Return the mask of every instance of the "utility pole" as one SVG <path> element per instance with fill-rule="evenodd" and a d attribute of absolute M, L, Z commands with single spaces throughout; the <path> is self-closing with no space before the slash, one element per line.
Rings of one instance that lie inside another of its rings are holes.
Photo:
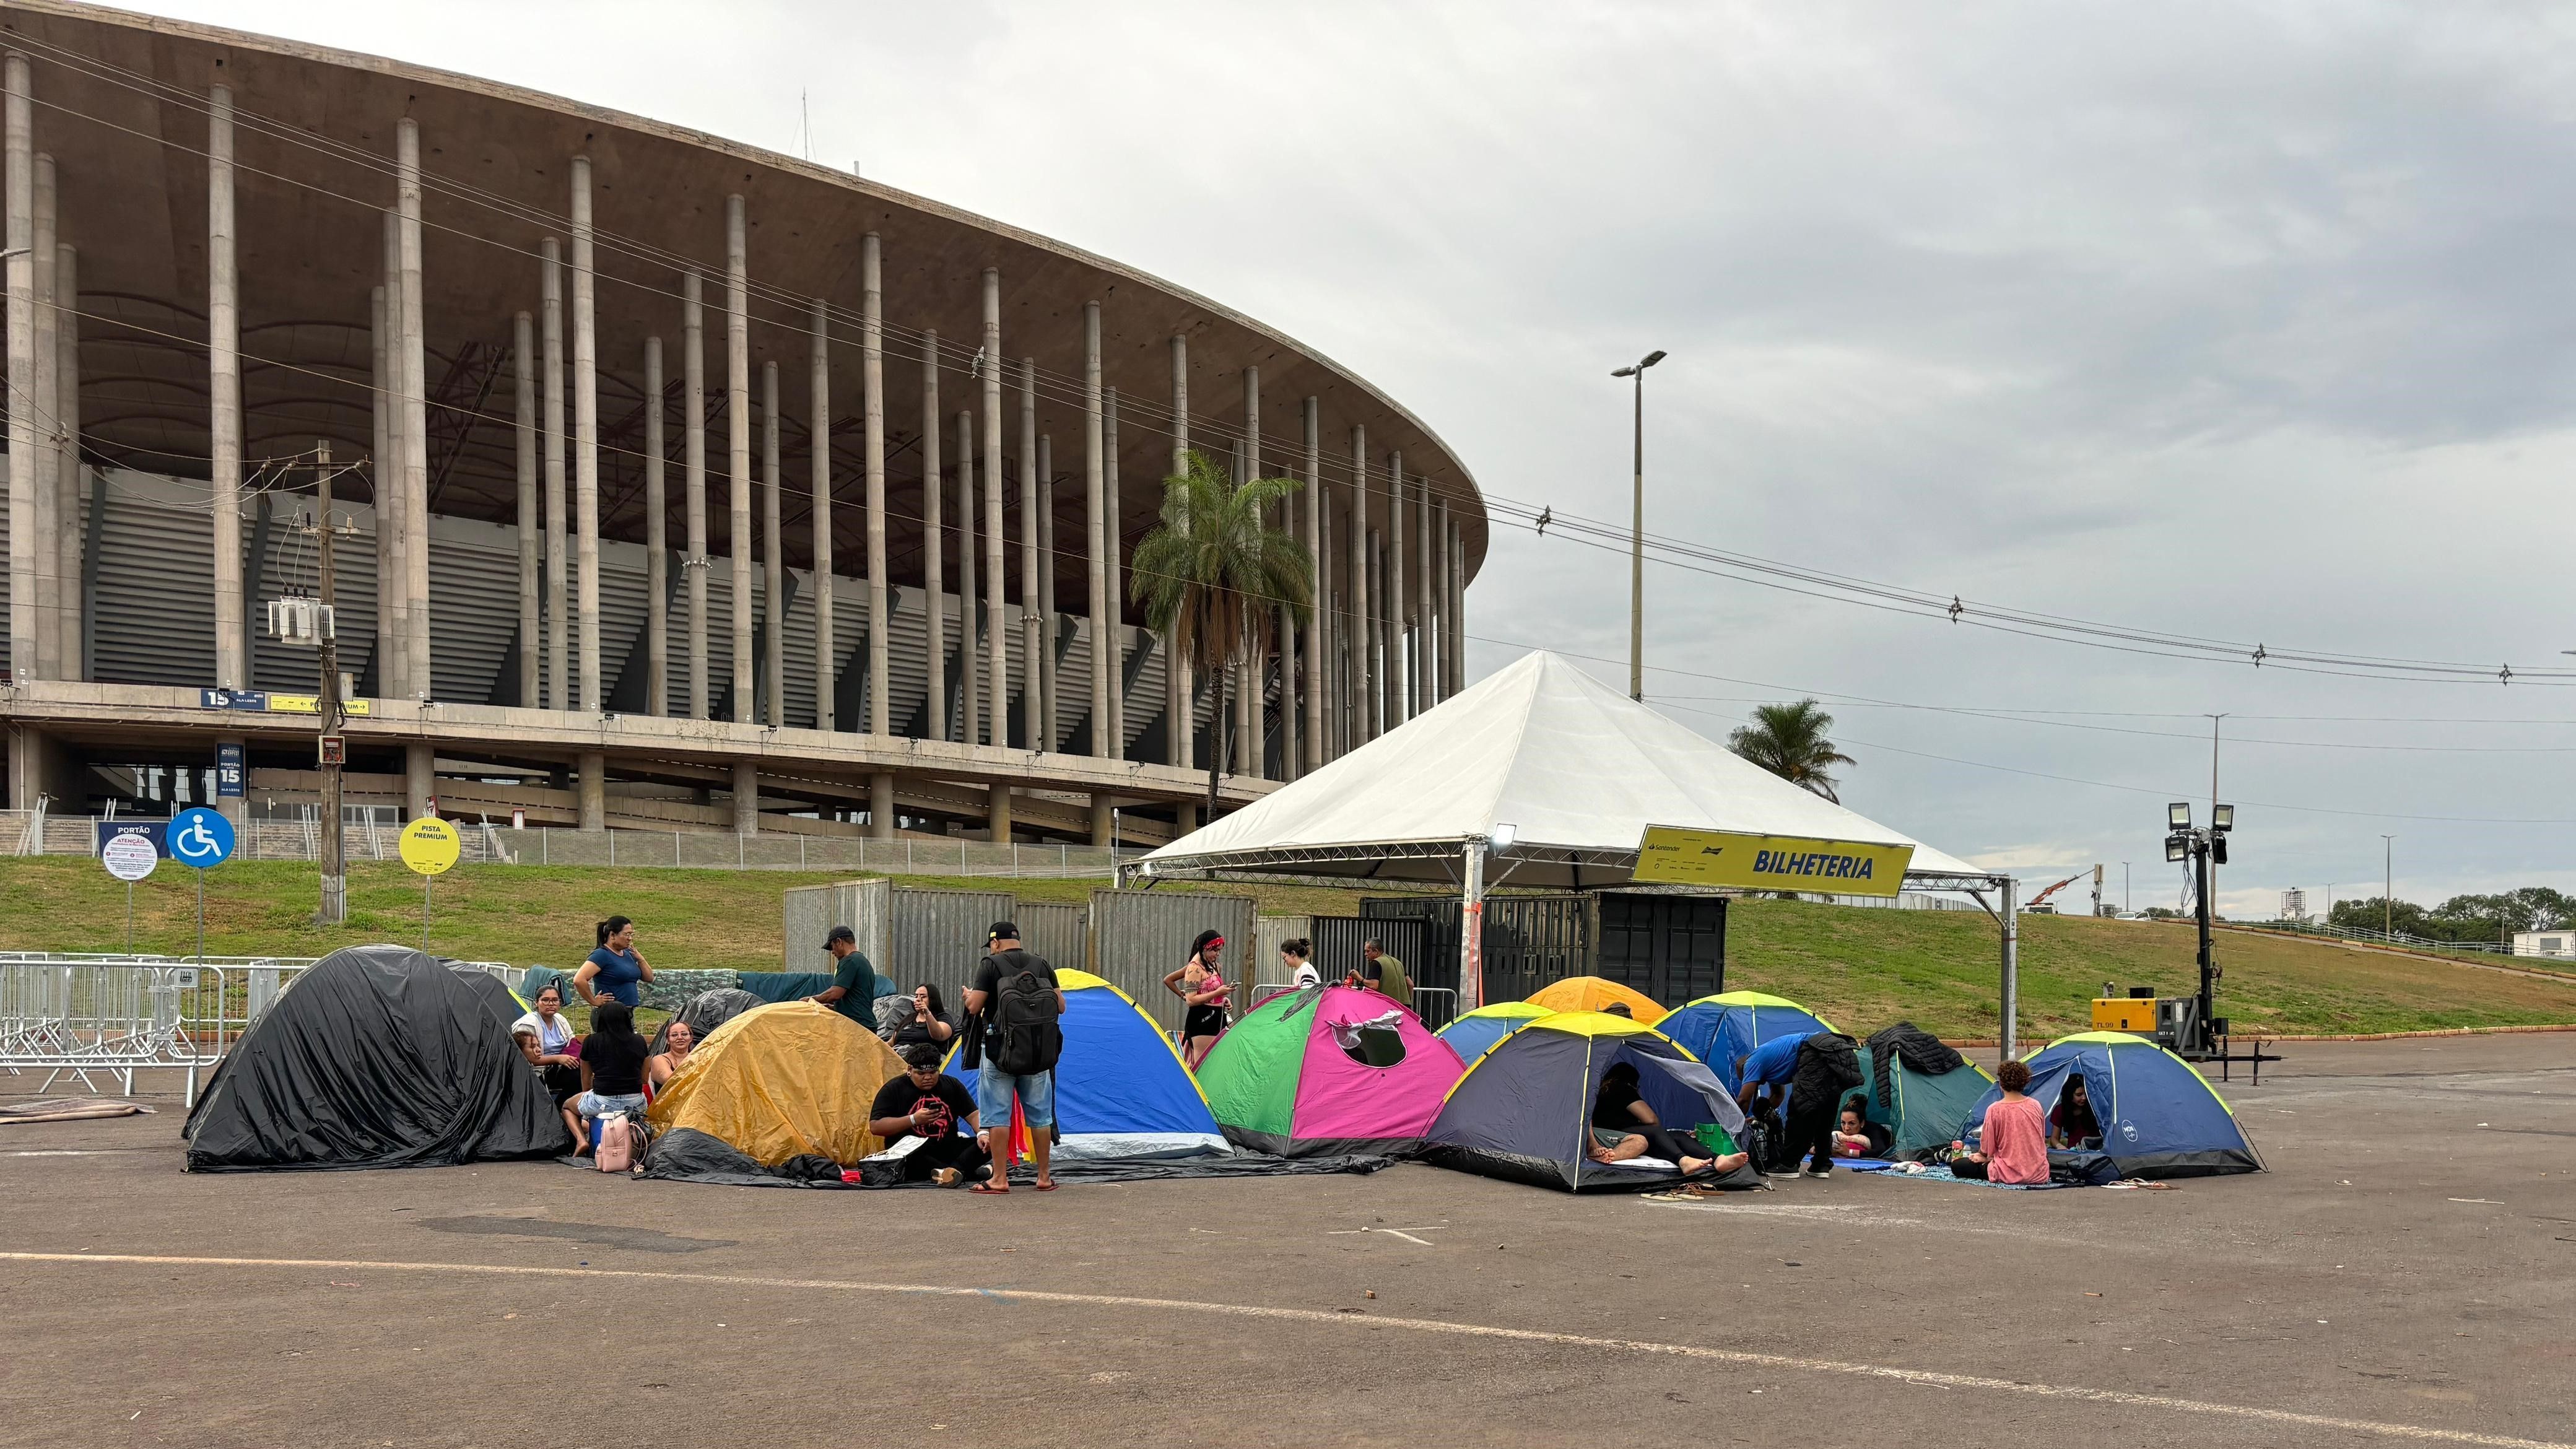
<path fill-rule="evenodd" d="M 1632 480 L 1633 486 L 1631 600 L 1631 635 L 1630 682 L 1632 699 L 1642 700 L 1642 575 L 1643 543 L 1642 385 L 1644 373 L 1668 354 L 1656 349 L 1633 365 L 1613 371 L 1612 377 L 1634 379 L 1633 435 L 1634 439 Z"/>
<path fill-rule="evenodd" d="M 317 698 L 317 757 L 322 776 L 322 828 L 320 838 L 321 899 L 316 924 L 331 926 L 346 921 L 345 868 L 342 832 L 342 770 L 345 752 L 339 732 L 342 716 L 336 646 L 335 604 L 332 508 L 332 467 L 328 440 L 317 440 L 319 589 L 323 623 L 318 629 L 320 686 Z"/>
<path fill-rule="evenodd" d="M 2383 937 L 2393 944 L 2393 835 L 2383 833 L 2384 850 Z"/>

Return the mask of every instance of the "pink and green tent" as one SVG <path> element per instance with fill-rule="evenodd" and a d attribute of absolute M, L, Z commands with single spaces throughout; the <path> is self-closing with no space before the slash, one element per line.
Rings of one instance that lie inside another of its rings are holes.
<path fill-rule="evenodd" d="M 1228 1139 L 1239 1146 L 1283 1156 L 1410 1151 L 1419 1145 L 1464 1066 L 1458 1054 L 1407 1010 L 1375 990 L 1329 984 L 1275 996 L 1257 1005 L 1224 1034 L 1199 1068 L 1198 1081 Z"/>

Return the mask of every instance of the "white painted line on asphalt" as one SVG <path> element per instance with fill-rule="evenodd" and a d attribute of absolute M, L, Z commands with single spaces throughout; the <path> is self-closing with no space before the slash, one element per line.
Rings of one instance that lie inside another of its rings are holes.
<path fill-rule="evenodd" d="M 1670 1343 L 1427 1319 L 1395 1318 L 1358 1313 L 1081 1293 L 665 1271 L 435 1262 L 0 1251 L 0 1261 L 24 1263 L 387 1272 L 475 1277 L 622 1280 L 711 1287 L 993 1299 L 998 1302 L 1145 1310 L 1343 1327 L 1351 1326 L 1675 1358 L 1771 1370 L 1883 1380 L 1948 1390 L 1957 1389 L 2192 1414 L 2428 1442 L 2478 1445 L 2498 1449 L 2576 1449 L 2576 1444 L 2106 1389 L 2025 1381 Z"/>

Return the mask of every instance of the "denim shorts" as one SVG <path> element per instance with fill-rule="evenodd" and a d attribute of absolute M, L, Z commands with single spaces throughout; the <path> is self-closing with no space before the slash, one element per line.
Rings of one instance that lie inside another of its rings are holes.
<path fill-rule="evenodd" d="M 622 1112 L 631 1118 L 642 1119 L 646 1109 L 646 1098 L 641 1094 L 602 1095 L 595 1092 L 583 1092 L 571 1099 L 570 1104 L 578 1117 L 589 1119 Z"/>
<path fill-rule="evenodd" d="M 1054 1125 L 1052 1072 L 1016 1076 L 998 1071 L 988 1058 L 979 1069 L 976 1096 L 980 1122 L 986 1130 L 1007 1132 L 1013 1096 L 1018 1098 L 1025 1123 L 1032 1129 Z"/>

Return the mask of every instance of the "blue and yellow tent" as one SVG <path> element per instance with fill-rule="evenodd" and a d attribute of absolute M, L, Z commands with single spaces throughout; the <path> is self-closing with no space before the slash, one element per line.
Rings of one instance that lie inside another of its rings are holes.
<path fill-rule="evenodd" d="M 2102 1150 L 2126 1178 L 2162 1178 L 2263 1171 L 2263 1162 L 2229 1108 L 2193 1067 L 2150 1040 L 2125 1033 L 2096 1031 L 2062 1037 L 2025 1061 L 2033 1076 L 2026 1093 L 2052 1112 L 2069 1078 L 2080 1073 L 2103 1133 Z M 1997 1087 L 1985 1093 L 1968 1118 L 1972 1146 L 1986 1107 L 2002 1095 Z"/>
<path fill-rule="evenodd" d="M 1758 1047 L 1782 1035 L 1804 1036 L 1836 1030 L 1831 1024 L 1794 1001 L 1756 991 L 1733 991 L 1696 999 L 1671 1013 L 1659 1025 L 1660 1031 L 1708 1065 L 1730 1092 L 1741 1086 L 1736 1064 Z"/>
<path fill-rule="evenodd" d="M 1086 971 L 1058 968 L 1056 974 L 1068 1008 L 1060 1023 L 1064 1044 L 1054 1073 L 1058 1160 L 1153 1159 L 1229 1153 L 1229 1146 L 1204 1094 L 1159 1026 L 1116 986 Z M 946 1070 L 973 1091 L 976 1073 L 960 1069 L 952 1048 Z"/>
<path fill-rule="evenodd" d="M 1590 1160 L 1590 1118 L 1605 1073 L 1621 1061 L 1637 1067 L 1641 1095 L 1667 1129 L 1686 1140 L 1700 1124 L 1716 1123 L 1735 1135 L 1744 1122 L 1736 1103 L 1705 1066 L 1660 1033 L 1631 1019 L 1594 1012 L 1561 1012 L 1532 1020 L 1478 1058 L 1450 1091 L 1426 1139 L 1428 1161 L 1457 1170 L 1571 1191 L 1630 1191 L 1661 1186 L 1678 1178 L 1677 1166 L 1651 1160 L 1607 1165 Z"/>
<path fill-rule="evenodd" d="M 1524 1001 L 1508 1001 L 1489 1004 L 1460 1015 L 1437 1033 L 1465 1063 L 1472 1064 L 1504 1039 L 1536 1020 L 1556 1013 L 1551 1008 Z"/>

